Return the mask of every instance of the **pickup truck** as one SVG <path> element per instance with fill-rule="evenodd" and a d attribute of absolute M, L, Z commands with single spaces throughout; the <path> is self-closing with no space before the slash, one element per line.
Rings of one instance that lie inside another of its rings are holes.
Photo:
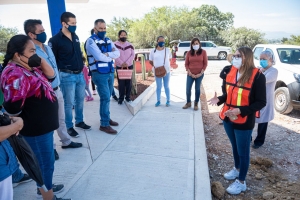
<path fill-rule="evenodd" d="M 259 65 L 260 60 L 259 60 L 261 52 L 266 50 L 271 52 L 273 54 L 275 62 L 274 66 L 278 71 L 278 76 L 275 88 L 275 92 L 274 103 L 276 111 L 282 114 L 287 114 L 291 112 L 295 108 L 300 108 L 300 46 L 290 45 L 261 44 L 257 44 L 253 49 L 254 55 L 254 62 L 256 66 L 260 66 Z"/>

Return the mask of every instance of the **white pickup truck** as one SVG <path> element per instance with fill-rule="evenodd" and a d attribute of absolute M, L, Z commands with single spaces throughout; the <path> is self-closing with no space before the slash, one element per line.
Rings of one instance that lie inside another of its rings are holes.
<path fill-rule="evenodd" d="M 210 57 L 217 58 L 223 60 L 224 60 L 228 57 L 226 56 L 231 53 L 231 48 L 229 47 L 218 46 L 212 42 L 210 41 L 201 41 L 201 48 L 205 50 L 207 52 L 207 56 Z M 185 60 L 186 54 L 190 49 L 190 45 L 191 41 L 180 41 L 178 45 L 178 50 L 175 54 L 179 57 L 184 57 Z"/>
<path fill-rule="evenodd" d="M 295 108 L 300 108 L 300 46 L 290 45 L 284 45 L 262 44 L 258 44 L 253 48 L 254 56 L 254 62 L 256 66 L 259 66 L 260 60 L 259 60 L 261 52 L 266 50 L 271 52 L 274 56 L 275 63 L 274 67 L 278 70 L 278 77 L 275 88 L 275 94 L 274 103 L 276 111 L 282 114 L 286 114 L 291 112 Z"/>

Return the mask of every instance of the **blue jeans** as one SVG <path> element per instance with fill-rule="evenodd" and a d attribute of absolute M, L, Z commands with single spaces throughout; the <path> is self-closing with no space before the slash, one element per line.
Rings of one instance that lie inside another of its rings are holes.
<path fill-rule="evenodd" d="M 238 130 L 233 128 L 233 123 L 228 121 L 229 122 L 223 121 L 224 127 L 225 130 L 228 136 L 232 146 L 232 149 L 234 158 L 235 168 L 239 169 L 240 171 L 239 176 L 239 180 L 244 181 L 246 177 L 248 171 L 250 160 L 250 147 L 252 131 L 254 130 Z"/>
<path fill-rule="evenodd" d="M 200 93 L 200 87 L 202 80 L 204 76 L 204 74 L 198 78 L 192 78 L 191 76 L 187 75 L 186 90 L 186 94 L 187 102 L 191 102 L 191 90 L 194 80 L 195 82 L 195 102 L 199 103 Z"/>
<path fill-rule="evenodd" d="M 12 183 L 16 183 L 20 182 L 20 181 L 24 176 L 23 172 L 21 171 L 19 167 L 18 168 L 12 175 Z"/>
<path fill-rule="evenodd" d="M 157 88 L 156 86 L 157 101 L 160 101 L 161 96 L 162 80 L 164 84 L 165 95 L 166 94 L 167 101 L 170 101 L 170 92 L 169 83 L 170 77 L 170 73 L 167 73 L 166 76 L 165 76 L 161 78 L 155 77 Z"/>
<path fill-rule="evenodd" d="M 83 106 L 85 94 L 85 89 L 86 83 L 84 79 L 83 73 L 77 74 L 73 74 L 62 72 L 60 72 L 60 82 L 61 80 L 60 88 L 63 94 L 64 101 L 65 115 L 65 121 L 67 129 L 72 128 L 73 126 L 73 113 L 72 109 L 74 104 L 75 112 L 75 123 L 77 124 L 81 122 L 83 122 Z"/>
<path fill-rule="evenodd" d="M 99 111 L 100 117 L 100 125 L 104 127 L 109 126 L 110 116 L 110 109 L 109 111 L 110 105 L 110 99 L 112 92 L 113 89 L 114 73 L 101 74 L 101 73 L 96 72 L 92 72 L 92 79 L 94 83 L 97 87 L 97 91 L 100 97 L 100 107 Z"/>
<path fill-rule="evenodd" d="M 30 146 L 38 160 L 44 182 L 45 185 L 48 190 L 52 189 L 52 181 L 54 169 L 54 163 L 55 159 L 54 158 L 53 139 L 53 135 L 54 131 L 53 131 L 46 134 L 32 137 L 24 136 L 24 138 Z M 36 186 L 40 187 L 42 186 L 38 185 Z"/>

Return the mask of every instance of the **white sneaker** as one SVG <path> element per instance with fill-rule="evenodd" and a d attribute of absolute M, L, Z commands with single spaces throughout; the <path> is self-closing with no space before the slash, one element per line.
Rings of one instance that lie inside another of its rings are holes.
<path fill-rule="evenodd" d="M 239 180 L 235 180 L 235 182 L 230 185 L 226 190 L 228 193 L 233 195 L 240 194 L 242 191 L 246 191 L 246 182 L 245 180 L 243 185 Z"/>
<path fill-rule="evenodd" d="M 236 179 L 239 175 L 239 171 L 234 167 L 232 170 L 224 174 L 224 178 L 228 180 L 232 180 Z"/>

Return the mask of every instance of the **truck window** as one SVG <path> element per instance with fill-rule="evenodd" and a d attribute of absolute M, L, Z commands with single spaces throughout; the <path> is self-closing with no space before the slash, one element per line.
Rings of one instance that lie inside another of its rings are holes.
<path fill-rule="evenodd" d="M 260 59 L 260 55 L 264 48 L 262 47 L 256 47 L 254 50 L 254 59 L 259 60 Z"/>
<path fill-rule="evenodd" d="M 190 47 L 190 43 L 181 43 L 180 42 L 179 47 Z"/>

